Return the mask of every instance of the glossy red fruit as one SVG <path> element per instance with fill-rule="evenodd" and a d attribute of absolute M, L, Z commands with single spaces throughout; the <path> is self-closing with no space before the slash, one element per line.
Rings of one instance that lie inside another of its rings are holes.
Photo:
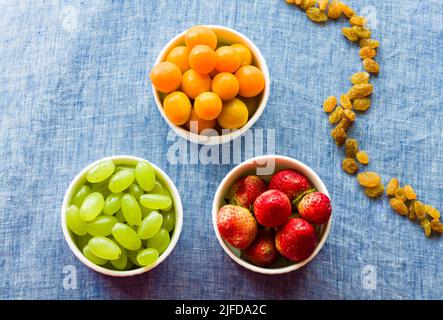
<path fill-rule="evenodd" d="M 255 265 L 264 267 L 268 266 L 274 262 L 277 258 L 279 254 L 275 246 L 275 234 L 270 231 L 260 230 L 256 238 L 247 248 L 242 251 L 242 257 L 249 262 Z"/>
<path fill-rule="evenodd" d="M 302 174 L 294 170 L 290 169 L 284 169 L 274 174 L 269 183 L 269 189 L 273 189 L 281 191 L 287 195 L 291 202 L 301 193 L 310 189 L 310 183 L 308 179 Z"/>
<path fill-rule="evenodd" d="M 277 232 L 276 237 L 276 248 L 282 255 L 292 261 L 297 262 L 301 261 L 309 257 L 314 251 L 318 243 L 318 238 L 314 228 L 310 223 L 300 218 L 292 218 L 285 223 Z"/>
<path fill-rule="evenodd" d="M 291 214 L 291 204 L 288 197 L 282 192 L 278 190 L 268 190 L 257 197 L 254 203 L 254 213 L 258 223 L 266 227 L 276 227 L 286 222 Z"/>
<path fill-rule="evenodd" d="M 225 205 L 217 212 L 217 226 L 222 238 L 232 246 L 239 249 L 244 249 L 250 245 L 255 238 L 258 232 L 257 223 L 250 211 L 243 207 L 231 205 Z"/>
<path fill-rule="evenodd" d="M 254 175 L 251 175 L 246 177 L 241 178 L 234 183 L 231 188 L 231 193 L 232 199 L 235 204 L 239 205 L 248 209 L 252 208 L 254 202 L 258 196 L 267 190 L 267 186 L 265 182 L 262 178 Z"/>
<path fill-rule="evenodd" d="M 327 222 L 331 216 L 332 208 L 330 200 L 326 195 L 320 192 L 312 192 L 303 197 L 298 206 L 298 210 L 301 217 L 310 223 L 319 225 Z"/>

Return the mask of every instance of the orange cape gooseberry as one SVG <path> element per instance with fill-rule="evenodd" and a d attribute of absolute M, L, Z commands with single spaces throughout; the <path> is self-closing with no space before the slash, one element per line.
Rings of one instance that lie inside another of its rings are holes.
<path fill-rule="evenodd" d="M 195 71 L 202 74 L 207 74 L 211 72 L 215 68 L 216 64 L 216 55 L 213 49 L 205 45 L 197 45 L 190 50 L 188 62 L 191 68 Z"/>
<path fill-rule="evenodd" d="M 213 78 L 211 87 L 213 92 L 217 94 L 223 101 L 227 101 L 232 99 L 236 97 L 239 91 L 239 84 L 237 78 L 231 73 L 223 72 L 218 74 Z"/>
<path fill-rule="evenodd" d="M 211 90 L 211 81 L 210 77 L 206 74 L 200 74 L 195 71 L 191 69 L 183 74 L 181 89 L 189 98 L 194 99 L 200 94 Z"/>
<path fill-rule="evenodd" d="M 240 54 L 241 58 L 241 66 L 243 66 L 250 65 L 252 62 L 252 54 L 249 48 L 243 44 L 237 43 L 230 46 L 233 48 Z"/>
<path fill-rule="evenodd" d="M 167 117 L 173 124 L 177 125 L 181 125 L 185 124 L 188 120 L 190 116 L 192 107 L 189 98 L 182 92 L 176 91 L 171 93 L 166 96 L 163 102 L 164 111 Z"/>
<path fill-rule="evenodd" d="M 222 102 L 219 96 L 212 92 L 204 92 L 197 96 L 194 102 L 194 107 L 195 111 L 199 117 L 205 120 L 210 120 L 214 119 L 218 117 L 222 109 Z"/>
<path fill-rule="evenodd" d="M 215 67 L 217 71 L 222 72 L 228 72 L 233 73 L 240 67 L 241 63 L 241 55 L 233 47 L 229 46 L 222 46 L 215 51 L 216 57 L 216 65 Z"/>
<path fill-rule="evenodd" d="M 217 119 L 217 121 L 222 128 L 227 129 L 236 129 L 240 128 L 246 124 L 248 120 L 248 110 L 244 102 L 237 98 L 223 103 L 223 107 L 221 113 Z"/>
<path fill-rule="evenodd" d="M 182 74 L 179 67 L 171 62 L 166 61 L 160 63 L 153 67 L 150 74 L 150 78 L 155 88 L 159 91 L 165 93 L 169 93 L 175 90 L 180 86 L 182 78 Z"/>
<path fill-rule="evenodd" d="M 216 119 L 208 120 L 203 119 L 198 116 L 194 109 L 192 109 L 190 117 L 186 125 L 189 131 L 200 134 L 203 130 L 210 129 L 214 129 L 214 128 L 216 124 Z"/>
<path fill-rule="evenodd" d="M 192 49 L 195 45 L 205 45 L 209 47 L 213 50 L 215 50 L 218 41 L 215 32 L 209 28 L 204 26 L 192 26 L 185 34 L 185 42 L 188 48 Z"/>
<path fill-rule="evenodd" d="M 186 72 L 190 67 L 188 61 L 189 53 L 189 49 L 185 46 L 178 46 L 174 48 L 167 54 L 166 60 L 175 64 L 179 67 L 182 73 Z"/>
<path fill-rule="evenodd" d="M 265 86 L 265 79 L 263 74 L 260 69 L 254 66 L 242 66 L 235 74 L 239 83 L 239 95 L 245 97 L 252 97 L 256 96 L 262 92 Z"/>

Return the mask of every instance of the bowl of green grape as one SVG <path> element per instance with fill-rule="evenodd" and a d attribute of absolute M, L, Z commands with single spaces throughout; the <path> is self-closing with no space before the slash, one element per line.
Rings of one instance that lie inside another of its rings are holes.
<path fill-rule="evenodd" d="M 86 167 L 73 179 L 63 199 L 61 220 L 64 237 L 75 256 L 88 267 L 102 274 L 119 277 L 138 275 L 154 268 L 164 261 L 174 248 L 179 238 L 183 222 L 183 211 L 180 196 L 175 185 L 168 175 L 157 166 L 142 158 L 127 155 L 107 157 L 99 160 Z"/>

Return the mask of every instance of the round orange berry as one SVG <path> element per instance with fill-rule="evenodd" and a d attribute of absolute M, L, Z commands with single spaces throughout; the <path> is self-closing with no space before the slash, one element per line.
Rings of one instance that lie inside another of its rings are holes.
<path fill-rule="evenodd" d="M 181 89 L 189 98 L 194 99 L 200 94 L 211 90 L 211 78 L 206 74 L 200 74 L 191 69 L 183 74 Z"/>
<path fill-rule="evenodd" d="M 215 55 L 216 53 L 216 64 L 215 68 L 220 72 L 229 72 L 233 73 L 240 67 L 241 63 L 241 56 L 233 47 L 229 46 L 222 46 L 216 50 Z"/>
<path fill-rule="evenodd" d="M 219 96 L 212 92 L 204 92 L 197 96 L 194 102 L 194 107 L 195 111 L 199 117 L 205 120 L 210 120 L 214 119 L 218 117 L 222 109 L 222 102 Z"/>
<path fill-rule="evenodd" d="M 150 78 L 155 88 L 159 91 L 165 93 L 169 93 L 177 89 L 180 85 L 182 78 L 182 74 L 178 66 L 170 62 L 166 61 L 160 63 L 153 67 L 150 74 Z"/>
<path fill-rule="evenodd" d="M 216 55 L 214 51 L 209 47 L 205 45 L 197 45 L 192 48 L 189 54 L 189 64 L 192 69 L 199 73 L 203 74 L 207 74 L 211 72 L 215 68 L 216 62 Z"/>
<path fill-rule="evenodd" d="M 178 46 L 174 48 L 167 54 L 166 60 L 175 64 L 179 67 L 182 73 L 186 72 L 190 67 L 188 61 L 189 54 L 189 50 L 187 47 L 183 46 Z"/>
<path fill-rule="evenodd" d="M 190 116 L 192 107 L 189 98 L 182 92 L 176 91 L 167 95 L 164 100 L 163 103 L 164 110 L 167 117 L 173 124 L 177 125 L 181 125 L 185 124 L 188 120 Z"/>
<path fill-rule="evenodd" d="M 262 92 L 265 86 L 265 79 L 263 74 L 260 69 L 254 66 L 242 66 L 235 74 L 239 83 L 239 95 L 245 97 L 252 97 L 256 96 Z"/>
<path fill-rule="evenodd" d="M 221 113 L 217 119 L 217 121 L 222 128 L 227 129 L 236 129 L 240 128 L 246 124 L 248 120 L 248 110 L 246 106 L 240 99 L 235 98 L 231 100 L 223 103 L 223 108 Z"/>
<path fill-rule="evenodd" d="M 217 45 L 217 37 L 214 31 L 207 27 L 203 26 L 196 26 L 189 28 L 185 35 L 185 42 L 188 48 L 192 49 L 195 45 L 205 45 L 209 47 L 214 50 Z"/>
<path fill-rule="evenodd" d="M 213 129 L 215 127 L 216 123 L 216 119 L 208 120 L 203 119 L 198 116 L 194 109 L 192 109 L 190 117 L 186 125 L 189 131 L 200 134 L 203 130 L 209 129 Z"/>
<path fill-rule="evenodd" d="M 252 54 L 249 48 L 243 44 L 237 43 L 230 46 L 235 49 L 235 51 L 239 53 L 241 57 L 241 66 L 243 66 L 250 65 L 252 62 Z"/>
<path fill-rule="evenodd" d="M 231 73 L 223 72 L 218 74 L 213 78 L 211 87 L 213 92 L 215 93 L 224 101 L 230 100 L 236 97 L 239 91 L 239 84 L 237 78 Z"/>

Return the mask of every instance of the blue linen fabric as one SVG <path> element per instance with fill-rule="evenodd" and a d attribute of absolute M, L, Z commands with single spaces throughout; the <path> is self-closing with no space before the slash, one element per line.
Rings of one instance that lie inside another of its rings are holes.
<path fill-rule="evenodd" d="M 443 299 L 443 243 L 441 237 L 426 238 L 418 225 L 392 212 L 386 199 L 374 200 L 367 199 L 354 178 L 343 173 L 340 167 L 343 151 L 336 147 L 330 137 L 331 128 L 320 106 L 325 97 L 346 92 L 349 86 L 348 76 L 362 69 L 357 46 L 345 40 L 339 29 L 348 23 L 342 20 L 319 25 L 307 20 L 305 13 L 281 0 L 91 1 L 5 1 L 0 2 L 0 185 L 0 298 L 9 299 L 389 299 Z M 166 140 L 170 130 L 155 106 L 148 76 L 158 53 L 173 36 L 195 24 L 216 24 L 231 27 L 247 35 L 261 50 L 268 63 L 271 79 L 271 95 L 265 111 L 253 129 L 275 129 L 275 153 L 294 157 L 311 166 L 325 182 L 331 194 L 334 209 L 331 233 L 323 249 L 309 265 L 296 272 L 277 276 L 259 275 L 242 268 L 224 253 L 216 239 L 211 222 L 211 203 L 218 184 L 235 164 L 173 164 L 167 161 L 167 153 L 173 142 Z M 371 78 L 375 88 L 371 110 L 359 116 L 350 133 L 370 155 L 369 169 L 379 172 L 385 182 L 393 176 L 413 185 L 424 202 L 443 208 L 443 62 L 443 2 L 438 0 L 368 1 L 348 0 L 349 5 L 372 14 L 373 37 L 382 41 L 377 57 L 381 65 L 381 75 Z M 116 154 L 130 154 L 148 159 L 165 170 L 177 185 L 184 205 L 184 224 L 180 239 L 173 253 L 157 268 L 141 276 L 119 279 L 101 275 L 87 268 L 71 253 L 63 237 L 60 224 L 60 211 L 63 195 L 72 178 L 86 165 L 102 157 Z M 73 265 L 77 271 L 77 289 L 65 289 L 63 267 Z M 376 275 L 375 288 L 364 284 L 368 275 Z"/>

